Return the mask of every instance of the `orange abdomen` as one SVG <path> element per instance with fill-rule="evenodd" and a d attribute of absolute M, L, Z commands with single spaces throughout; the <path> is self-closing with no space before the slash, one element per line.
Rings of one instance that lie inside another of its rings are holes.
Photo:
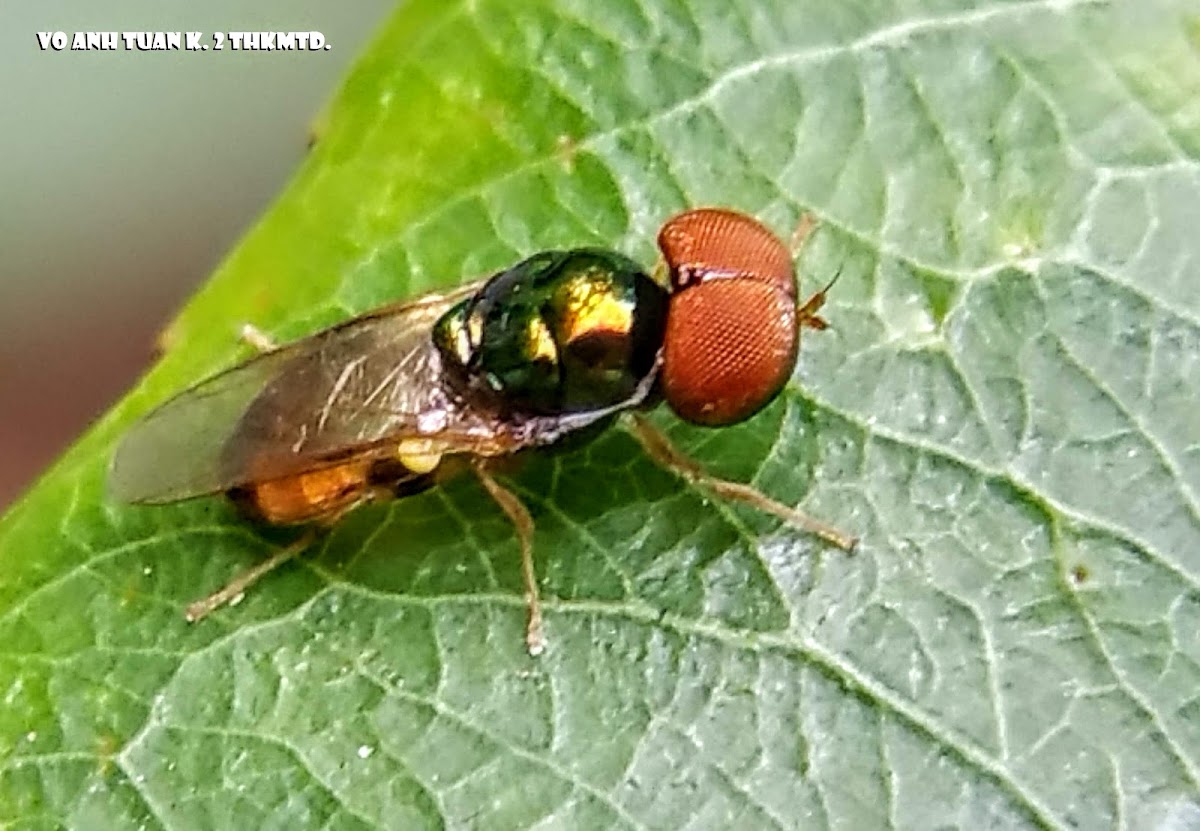
<path fill-rule="evenodd" d="M 266 523 L 283 525 L 310 522 L 337 515 L 366 496 L 368 492 L 368 477 L 370 466 L 368 462 L 351 462 L 345 464 L 254 483 L 230 491 L 229 495 L 239 509 L 252 518 Z"/>

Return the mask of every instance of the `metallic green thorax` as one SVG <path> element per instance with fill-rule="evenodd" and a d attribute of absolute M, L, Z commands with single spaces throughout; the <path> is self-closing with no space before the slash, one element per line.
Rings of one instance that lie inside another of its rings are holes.
<path fill-rule="evenodd" d="M 637 264 L 617 252 L 595 249 L 540 252 L 490 279 L 477 293 L 446 313 L 435 325 L 432 338 L 449 366 L 473 388 L 490 390 L 513 410 L 544 414 L 567 413 L 615 405 L 627 400 L 654 366 L 665 328 L 668 293 L 648 277 Z"/>

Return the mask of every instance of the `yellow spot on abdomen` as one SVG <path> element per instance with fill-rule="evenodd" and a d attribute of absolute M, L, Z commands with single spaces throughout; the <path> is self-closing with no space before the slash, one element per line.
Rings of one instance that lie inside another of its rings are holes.
<path fill-rule="evenodd" d="M 429 439 L 410 438 L 401 440 L 396 446 L 396 458 L 410 471 L 417 474 L 424 474 L 432 472 L 441 463 L 443 444 Z"/>

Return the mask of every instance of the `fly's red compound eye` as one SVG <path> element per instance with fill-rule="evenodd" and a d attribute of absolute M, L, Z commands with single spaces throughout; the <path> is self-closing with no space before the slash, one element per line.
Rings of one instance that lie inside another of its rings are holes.
<path fill-rule="evenodd" d="M 752 217 L 726 209 L 707 208 L 687 211 L 666 222 L 657 239 L 669 270 L 672 289 L 665 334 L 661 383 L 667 403 L 684 420 L 706 426 L 725 426 L 749 418 L 773 399 L 787 381 L 795 365 L 799 341 L 795 273 L 791 252 L 777 236 Z"/>

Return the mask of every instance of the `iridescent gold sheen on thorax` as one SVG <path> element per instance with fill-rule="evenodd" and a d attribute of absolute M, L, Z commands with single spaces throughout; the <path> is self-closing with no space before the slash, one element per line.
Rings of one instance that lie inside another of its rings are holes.
<path fill-rule="evenodd" d="M 615 252 L 591 249 L 543 252 L 492 278 L 482 291 L 450 310 L 434 327 L 433 337 L 447 362 L 468 387 L 490 389 L 513 410 L 540 413 L 574 412 L 615 405 L 627 399 L 653 369 L 664 327 L 667 294 L 632 261 Z"/>
<path fill-rule="evenodd" d="M 489 472 L 498 458 L 587 436 L 624 413 L 626 425 L 651 457 L 688 481 L 722 498 L 753 506 L 848 550 L 856 539 L 740 483 L 718 479 L 674 448 L 670 440 L 635 410 L 657 403 L 659 389 L 675 414 L 694 423 L 723 427 L 749 417 L 776 395 L 794 368 L 800 327 L 826 328 L 819 312 L 828 286 L 797 308 L 793 254 L 771 231 L 751 217 L 727 209 L 705 208 L 681 213 L 664 224 L 658 240 L 670 275 L 670 290 L 654 281 L 635 263 L 618 252 L 588 248 L 538 253 L 480 282 L 370 312 L 290 344 L 266 347 L 258 356 L 201 382 L 151 411 L 125 436 L 113 460 L 109 483 L 120 500 L 153 504 L 224 491 L 246 516 L 271 525 L 311 524 L 308 531 L 219 590 L 189 605 L 184 616 L 194 622 L 241 596 L 254 582 L 310 546 L 322 531 L 362 503 L 411 496 L 469 468 L 512 522 L 519 540 L 527 614 L 526 643 L 532 656 L 546 648 L 533 557 L 534 520 L 519 498 Z"/>
<path fill-rule="evenodd" d="M 559 341 L 565 345 L 580 342 L 589 337 L 625 337 L 632 331 L 635 299 L 631 292 L 617 292 L 609 274 L 592 269 L 574 276 L 557 291 L 553 303 L 554 315 L 557 319 Z"/>

